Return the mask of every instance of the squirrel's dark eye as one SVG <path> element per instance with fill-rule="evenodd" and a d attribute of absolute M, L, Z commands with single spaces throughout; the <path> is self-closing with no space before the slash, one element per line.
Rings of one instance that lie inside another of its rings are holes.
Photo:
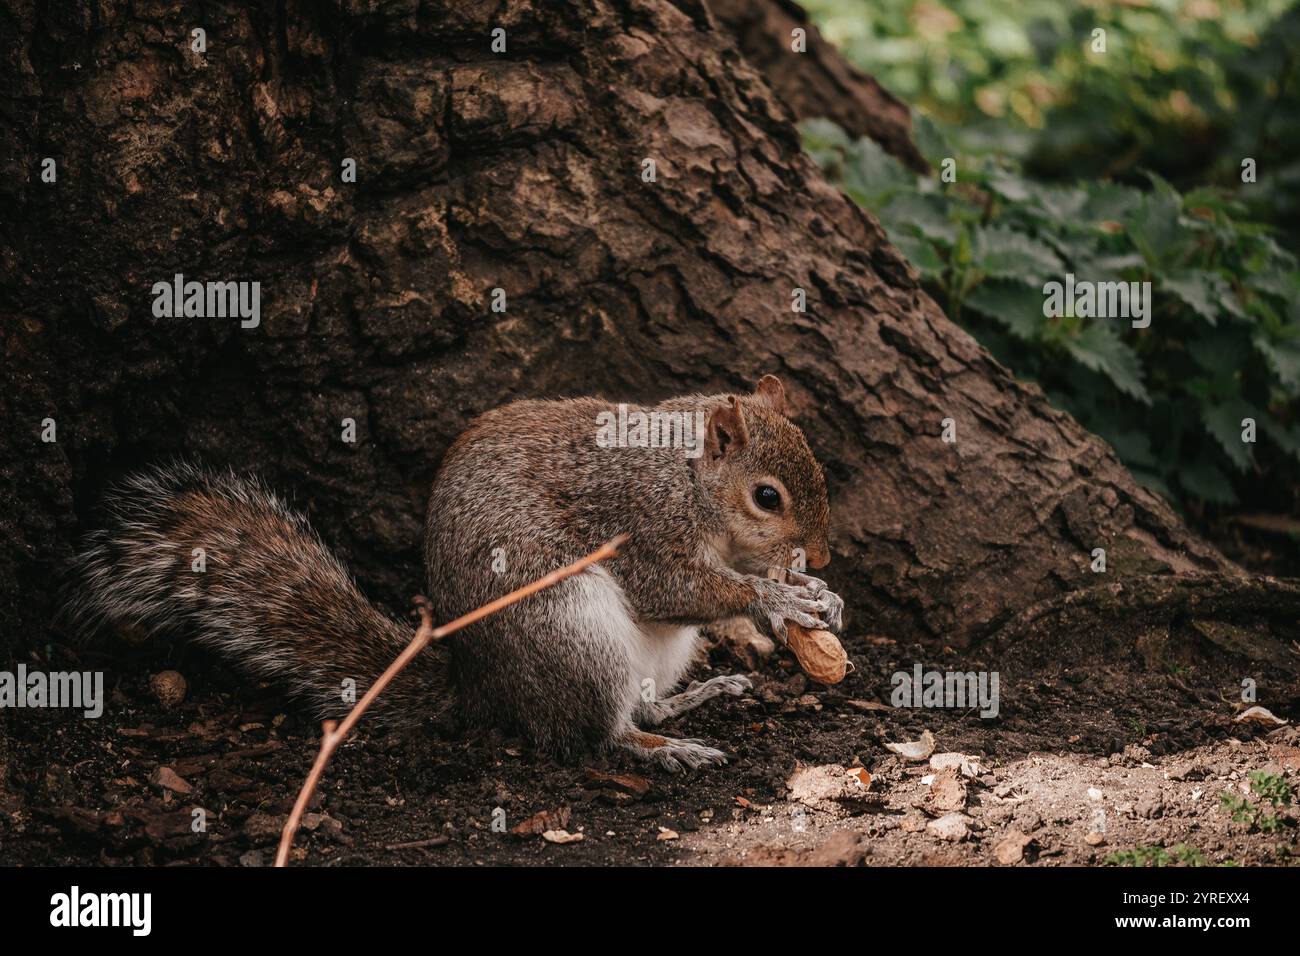
<path fill-rule="evenodd" d="M 777 511 L 781 505 L 781 497 L 779 492 L 770 485 L 760 485 L 754 490 L 753 497 L 756 504 L 765 511 Z"/>

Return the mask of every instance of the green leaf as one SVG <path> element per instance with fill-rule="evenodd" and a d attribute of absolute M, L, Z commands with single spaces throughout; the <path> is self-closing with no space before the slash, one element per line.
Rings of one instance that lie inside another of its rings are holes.
<path fill-rule="evenodd" d="M 956 242 L 958 230 L 956 225 L 950 221 L 948 200 L 944 196 L 935 194 L 927 195 L 903 192 L 894 196 L 878 214 L 880 220 L 891 233 L 901 226 L 910 226 L 922 236 L 950 248 Z"/>
<path fill-rule="evenodd" d="M 1237 499 L 1231 483 L 1217 466 L 1203 458 L 1195 458 L 1177 471 L 1178 483 L 1190 494 L 1205 501 L 1218 504 L 1234 504 Z"/>
<path fill-rule="evenodd" d="M 1064 341 L 1065 347 L 1078 362 L 1091 370 L 1105 375 L 1120 390 L 1146 404 L 1150 404 L 1151 400 L 1142 381 L 1142 367 L 1137 355 L 1119 337 L 1112 326 L 1099 322 L 1090 322 L 1082 327 L 1078 334 Z"/>
<path fill-rule="evenodd" d="M 1106 423 L 1100 423 L 1095 431 L 1110 443 L 1124 463 L 1131 469 L 1142 468 L 1155 469 L 1160 462 L 1152 449 L 1149 435 L 1143 431 L 1108 428 Z"/>
<path fill-rule="evenodd" d="M 965 305 L 1002 324 L 1014 335 L 1026 341 L 1036 341 L 1040 335 L 1045 319 L 1043 312 L 1043 295 L 1040 289 L 1017 282 L 1002 280 L 990 280 L 980 284 L 965 299 Z"/>
<path fill-rule="evenodd" d="M 1084 221 L 1093 224 L 1104 222 L 1122 222 L 1133 213 L 1140 209 L 1143 201 L 1143 194 L 1140 190 L 1126 186 L 1105 183 L 1091 185 L 1082 217 Z"/>
<path fill-rule="evenodd" d="M 1265 418 L 1259 423 L 1262 431 L 1288 455 L 1300 460 L 1300 426 L 1286 426 L 1270 416 Z"/>
<path fill-rule="evenodd" d="M 1215 326 L 1220 310 L 1220 300 L 1225 291 L 1230 292 L 1224 280 L 1216 274 L 1204 271 L 1187 273 L 1161 278 L 1160 288 L 1171 293 L 1209 323 Z"/>
<path fill-rule="evenodd" d="M 1029 202 L 1033 197 L 1034 193 L 1031 183 L 1023 177 L 1002 169 L 997 169 L 988 176 L 988 186 L 1005 199 L 1015 203 Z"/>
<path fill-rule="evenodd" d="M 1219 404 L 1201 407 L 1201 416 L 1206 429 L 1223 449 L 1234 466 L 1244 473 L 1250 470 L 1254 464 L 1253 457 L 1246 443 L 1242 441 L 1242 419 L 1255 418 L 1257 426 L 1260 418 L 1244 400 L 1232 399 Z"/>
<path fill-rule="evenodd" d="M 1188 236 L 1181 223 L 1181 202 L 1172 191 L 1158 190 L 1144 196 L 1141 205 L 1126 218 L 1125 224 L 1128 235 L 1153 272 L 1160 274 L 1171 271 L 1180 263 L 1189 244 Z"/>
<path fill-rule="evenodd" d="M 862 206 L 870 211 L 877 211 L 897 192 L 915 190 L 916 175 L 902 165 L 898 160 L 886 153 L 876 143 L 864 138 L 854 143 L 845 156 L 843 186 Z"/>
<path fill-rule="evenodd" d="M 824 169 L 831 167 L 838 162 L 849 147 L 851 142 L 847 133 L 830 119 L 817 118 L 804 121 L 798 125 L 805 149 L 818 165 Z"/>
<path fill-rule="evenodd" d="M 938 170 L 944 158 L 955 157 L 956 154 L 954 148 L 941 128 L 927 116 L 913 109 L 912 113 L 913 129 L 913 139 L 922 155 Z"/>
<path fill-rule="evenodd" d="M 941 277 L 945 268 L 945 263 L 931 242 L 911 231 L 890 232 L 890 239 L 907 260 L 911 264 L 927 279 L 935 279 Z"/>
<path fill-rule="evenodd" d="M 1286 299 L 1300 298 L 1300 272 L 1290 272 L 1276 269 L 1246 277 L 1246 283 L 1250 288 L 1263 293 Z"/>
<path fill-rule="evenodd" d="M 1253 340 L 1256 349 L 1264 358 L 1284 388 L 1293 395 L 1300 391 L 1300 336 L 1275 340 L 1270 340 L 1259 334 Z"/>
<path fill-rule="evenodd" d="M 988 277 L 1016 279 L 1029 284 L 1040 286 L 1049 277 L 1063 272 L 1063 264 L 1057 255 L 1043 243 L 1028 236 L 1006 228 L 994 226 L 976 229 L 972 252 L 973 265 Z"/>
<path fill-rule="evenodd" d="M 1187 341 L 1186 346 L 1188 352 L 1201 368 L 1211 373 L 1216 378 L 1230 379 L 1243 368 L 1250 357 L 1251 343 L 1245 331 L 1238 326 L 1224 326 L 1213 329 L 1202 330 L 1203 333 Z"/>

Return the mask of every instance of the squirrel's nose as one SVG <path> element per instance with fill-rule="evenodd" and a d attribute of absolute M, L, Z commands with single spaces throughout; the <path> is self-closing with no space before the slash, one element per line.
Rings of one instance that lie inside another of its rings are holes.
<path fill-rule="evenodd" d="M 812 569 L 820 569 L 826 567 L 830 561 L 829 546 L 824 542 L 811 546 L 806 553 L 806 559 L 808 566 Z"/>

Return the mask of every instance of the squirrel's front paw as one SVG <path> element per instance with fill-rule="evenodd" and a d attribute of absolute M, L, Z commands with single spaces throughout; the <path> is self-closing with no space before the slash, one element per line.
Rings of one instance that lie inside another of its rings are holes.
<path fill-rule="evenodd" d="M 826 630 L 828 626 L 819 615 L 829 612 L 834 605 L 824 597 L 831 592 L 823 591 L 814 595 L 808 586 L 755 577 L 752 581 L 757 593 L 756 599 L 751 605 L 751 613 L 760 622 L 769 624 L 773 632 L 785 642 L 788 638 L 786 622 L 793 622 L 806 629 L 813 630 Z"/>
<path fill-rule="evenodd" d="M 820 614 L 827 623 L 828 629 L 837 634 L 843 630 L 843 613 L 845 604 L 843 599 L 829 589 L 825 581 L 798 571 L 788 570 L 787 575 L 790 582 L 807 590 L 810 596 L 825 605 Z"/>

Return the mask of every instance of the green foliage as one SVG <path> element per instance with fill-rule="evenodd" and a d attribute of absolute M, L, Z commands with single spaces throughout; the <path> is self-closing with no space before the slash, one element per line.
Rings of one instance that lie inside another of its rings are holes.
<path fill-rule="evenodd" d="M 1177 182 L 1239 183 L 1242 157 L 1256 158 L 1261 179 L 1246 197 L 1260 210 L 1278 209 L 1277 222 L 1296 212 L 1300 178 L 1300 14 L 1293 0 L 1094 0 L 1086 4 L 1033 0 L 803 0 L 817 25 L 848 57 L 923 114 L 943 125 L 967 153 L 996 153 L 1023 161 L 1037 175 L 1066 179 L 1103 177 L 1135 180 L 1139 170 L 1152 169 Z M 1096 30 L 1105 30 L 1105 53 L 1094 49 Z"/>
<path fill-rule="evenodd" d="M 1295 467 L 1300 457 L 1300 266 L 1263 225 L 1247 218 L 1239 201 L 1222 190 L 1203 188 L 1181 194 L 1160 177 L 1149 173 L 1147 190 L 1105 182 L 1058 185 L 1034 181 L 1003 160 L 960 156 L 954 182 L 913 174 L 866 139 L 854 142 L 827 120 L 804 124 L 807 149 L 853 199 L 876 216 L 939 302 L 1020 378 L 1038 382 L 1056 405 L 1108 440 L 1140 481 L 1167 496 L 1231 504 L 1235 499 L 1234 482 L 1256 468 L 1255 445 L 1242 442 L 1243 418 L 1255 419 L 1259 437 Z M 1050 315 L 1046 283 L 1065 282 L 1067 273 L 1090 282 L 1150 282 L 1150 327 L 1136 329 L 1128 319 L 1079 317 L 1070 306 Z M 918 116 L 918 139 L 937 169 L 957 152 L 932 125 Z"/>
<path fill-rule="evenodd" d="M 1267 833 L 1280 832 L 1286 821 L 1276 811 L 1291 804 L 1293 797 L 1292 789 L 1282 776 L 1261 771 L 1251 771 L 1248 775 L 1251 791 L 1260 801 L 1254 802 L 1232 791 L 1225 791 L 1220 794 L 1220 802 L 1223 809 L 1231 814 L 1233 822 L 1246 824 L 1251 828 Z"/>
<path fill-rule="evenodd" d="M 1180 865 L 1200 867 L 1208 865 L 1203 852 L 1197 848 L 1184 844 L 1178 844 L 1168 849 L 1158 845 L 1153 846 L 1139 845 L 1130 850 L 1112 852 L 1103 861 L 1104 865 L 1138 867 L 1164 867 L 1174 865 Z"/>

